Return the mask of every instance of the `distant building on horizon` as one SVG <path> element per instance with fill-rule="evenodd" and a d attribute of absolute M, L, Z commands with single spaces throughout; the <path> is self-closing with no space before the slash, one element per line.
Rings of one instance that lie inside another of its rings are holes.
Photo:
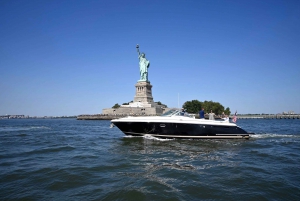
<path fill-rule="evenodd" d="M 282 112 L 283 115 L 294 115 L 296 113 L 293 111 L 290 111 L 286 112 Z"/>

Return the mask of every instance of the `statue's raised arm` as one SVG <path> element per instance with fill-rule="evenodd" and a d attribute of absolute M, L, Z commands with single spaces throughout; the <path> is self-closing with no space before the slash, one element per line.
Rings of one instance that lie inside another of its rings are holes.
<path fill-rule="evenodd" d="M 138 57 L 140 57 L 139 45 L 137 43 L 136 49 L 137 47 Z"/>
<path fill-rule="evenodd" d="M 150 65 L 150 61 L 148 61 L 145 57 L 145 53 L 140 53 L 139 48 L 139 46 L 138 43 L 136 47 L 137 49 L 139 61 L 140 73 L 140 80 L 138 81 L 144 81 L 148 82 L 148 69 Z"/>

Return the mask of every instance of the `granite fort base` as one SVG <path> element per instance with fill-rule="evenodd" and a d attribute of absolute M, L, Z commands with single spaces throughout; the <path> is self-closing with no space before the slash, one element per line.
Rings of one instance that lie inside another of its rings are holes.
<path fill-rule="evenodd" d="M 104 114 L 113 115 L 160 115 L 167 109 L 160 106 L 162 105 L 157 105 L 154 101 L 152 95 L 152 85 L 147 81 L 140 81 L 135 85 L 136 89 L 136 90 L 133 102 L 129 103 L 129 105 L 121 105 L 121 107 L 117 108 L 109 108 L 103 109 L 102 113 Z"/>

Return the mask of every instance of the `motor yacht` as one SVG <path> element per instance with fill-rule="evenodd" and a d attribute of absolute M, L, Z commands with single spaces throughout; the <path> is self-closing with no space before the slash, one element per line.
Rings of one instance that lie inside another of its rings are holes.
<path fill-rule="evenodd" d="M 195 116 L 181 111 L 177 109 L 171 109 L 165 113 L 160 116 L 142 116 L 136 117 L 130 116 L 122 118 L 116 119 L 111 120 L 112 126 L 118 127 L 124 134 L 134 136 L 139 136 L 150 135 L 154 137 L 164 138 L 201 139 L 249 139 L 249 133 L 234 123 L 229 122 L 229 120 L 216 120 L 196 119 Z"/>

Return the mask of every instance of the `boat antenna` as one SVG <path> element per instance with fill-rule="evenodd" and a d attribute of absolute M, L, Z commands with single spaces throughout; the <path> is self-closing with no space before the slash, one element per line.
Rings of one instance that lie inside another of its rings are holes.
<path fill-rule="evenodd" d="M 178 109 L 179 107 L 179 92 L 178 94 Z"/>

